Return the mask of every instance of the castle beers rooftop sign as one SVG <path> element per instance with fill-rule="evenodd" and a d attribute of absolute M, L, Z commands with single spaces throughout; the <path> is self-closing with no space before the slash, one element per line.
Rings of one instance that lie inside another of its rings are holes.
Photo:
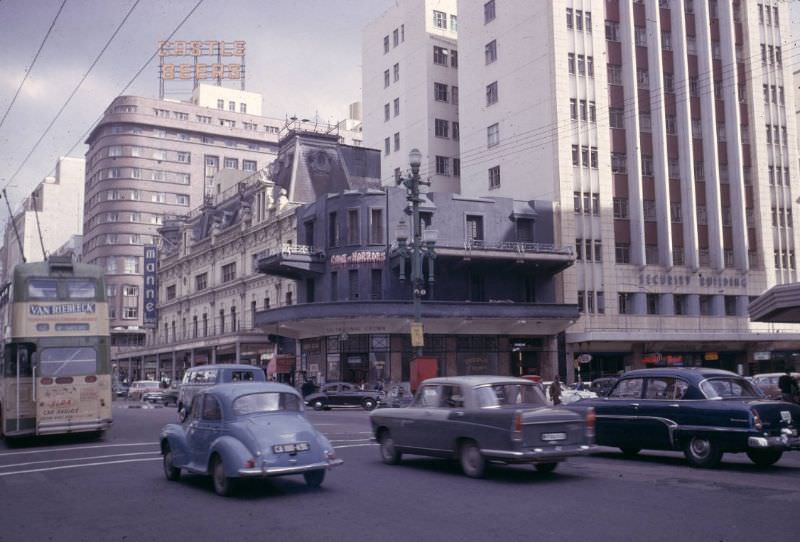
<path fill-rule="evenodd" d="M 245 41 L 235 41 L 231 42 L 208 40 L 200 41 L 159 41 L 159 49 L 161 77 L 164 80 L 216 80 L 220 79 L 239 80 L 243 78 L 243 61 L 245 53 Z M 169 63 L 165 60 L 170 57 L 192 57 L 193 63 Z M 202 63 L 198 61 L 202 57 L 217 57 L 217 63 Z M 221 60 L 230 59 L 238 62 L 225 63 Z"/>

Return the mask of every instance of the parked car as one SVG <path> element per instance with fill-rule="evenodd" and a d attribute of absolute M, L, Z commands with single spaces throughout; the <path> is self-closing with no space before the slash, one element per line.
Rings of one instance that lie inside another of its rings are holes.
<path fill-rule="evenodd" d="M 764 374 L 753 375 L 752 380 L 764 394 L 767 398 L 781 400 L 782 398 L 782 393 L 778 385 L 779 378 L 786 373 L 762 373 Z M 800 387 L 800 373 L 794 372 L 790 374 Z"/>
<path fill-rule="evenodd" d="M 464 474 L 471 477 L 483 477 L 487 462 L 514 463 L 531 463 L 541 472 L 552 472 L 560 461 L 572 456 L 588 454 L 593 450 L 594 411 L 590 408 L 548 406 L 541 392 L 534 383 L 521 378 L 498 376 L 460 376 L 428 379 L 422 383 L 412 404 L 405 408 L 386 408 L 373 411 L 370 416 L 373 433 L 379 443 L 382 460 L 388 464 L 399 464 L 403 453 L 459 459 Z"/>
<path fill-rule="evenodd" d="M 376 390 L 362 390 L 353 384 L 342 382 L 331 382 L 322 386 L 318 392 L 308 395 L 305 399 L 306 404 L 318 411 L 332 407 L 347 406 L 359 406 L 366 410 L 373 410 L 385 397 L 385 392 Z"/>
<path fill-rule="evenodd" d="M 165 388 L 161 387 L 158 391 L 148 391 L 143 394 L 142 399 L 145 402 L 155 404 L 160 404 L 166 406 L 176 406 L 178 403 L 179 390 L 173 387 Z"/>
<path fill-rule="evenodd" d="M 642 449 L 682 450 L 690 465 L 697 467 L 715 467 L 725 453 L 745 453 L 758 466 L 768 466 L 777 462 L 785 451 L 800 449 L 798 426 L 800 422 L 800 405 L 764 399 L 749 381 L 734 373 L 717 369 L 697 368 L 655 368 L 630 371 L 623 375 L 607 397 L 583 400 L 580 404 L 593 406 L 597 414 L 597 444 L 619 447 L 625 455 L 634 455 Z"/>
<path fill-rule="evenodd" d="M 602 378 L 597 378 L 592 381 L 589 387 L 589 390 L 594 392 L 600 397 L 606 396 L 611 390 L 618 379 L 618 377 L 600 377 Z"/>
<path fill-rule="evenodd" d="M 336 458 L 334 448 L 326 437 L 314 428 L 304 415 L 302 398 L 296 390 L 284 384 L 262 382 L 242 384 L 223 384 L 201 390 L 194 396 L 190 415 L 183 424 L 169 424 L 162 429 L 160 441 L 164 473 L 169 481 L 179 480 L 182 471 L 212 476 L 214 491 L 226 497 L 234 491 L 238 481 L 244 478 L 262 478 L 302 473 L 308 486 L 317 487 L 324 481 L 326 470 L 342 464 L 342 460 Z"/>
<path fill-rule="evenodd" d="M 179 421 L 183 421 L 189 413 L 193 398 L 198 392 L 214 385 L 226 383 L 266 382 L 265 374 L 261 368 L 243 364 L 209 364 L 193 367 L 185 372 L 179 391 L 177 402 Z"/>
<path fill-rule="evenodd" d="M 132 382 L 132 383 L 128 390 L 128 398 L 138 400 L 142 399 L 143 395 L 148 392 L 154 392 L 160 390 L 160 382 L 155 380 L 140 380 Z"/>
<path fill-rule="evenodd" d="M 130 386 L 121 383 L 117 383 L 112 385 L 112 390 L 114 397 L 128 397 L 129 393 Z"/>
<path fill-rule="evenodd" d="M 562 404 L 569 404 L 574 403 L 582 399 L 593 398 L 597 397 L 597 394 L 587 389 L 577 390 L 574 386 L 569 386 L 561 382 L 561 394 L 560 398 Z M 549 389 L 553 381 L 547 381 L 542 383 L 542 389 L 549 404 L 552 404 L 549 393 Z"/>

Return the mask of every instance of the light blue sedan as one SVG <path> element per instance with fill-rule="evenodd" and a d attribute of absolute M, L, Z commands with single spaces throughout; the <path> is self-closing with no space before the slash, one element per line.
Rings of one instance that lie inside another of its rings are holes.
<path fill-rule="evenodd" d="M 314 428 L 304 415 L 302 397 L 297 391 L 286 385 L 274 383 L 255 383 L 251 384 L 223 384 L 205 389 L 193 398 L 190 416 L 181 424 L 169 424 L 162 429 L 160 441 L 165 477 L 173 482 L 179 479 L 182 471 L 212 476 L 214 490 L 218 495 L 229 496 L 240 479 L 250 477 L 270 477 L 302 473 L 308 486 L 317 488 L 323 482 L 326 470 L 342 464 L 342 460 L 336 458 L 334 448 L 326 437 Z"/>

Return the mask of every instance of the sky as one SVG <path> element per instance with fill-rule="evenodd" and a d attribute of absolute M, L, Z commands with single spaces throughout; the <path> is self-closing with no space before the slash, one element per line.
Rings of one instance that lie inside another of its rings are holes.
<path fill-rule="evenodd" d="M 16 207 L 38 182 L 53 172 L 56 161 L 61 155 L 83 156 L 86 148 L 81 142 L 113 98 L 117 96 L 157 48 L 158 41 L 167 37 L 200 0 L 67 0 L 15 103 L 0 127 L 0 188 L 10 182 L 8 192 L 12 207 Z M 204 0 L 172 39 L 243 40 L 247 43 L 247 89 L 264 95 L 263 115 L 283 119 L 288 115 L 334 122 L 346 118 L 349 103 L 361 99 L 361 44 L 363 27 L 388 9 L 398 0 Z M 6 111 L 63 0 L 0 0 L 0 120 Z M 125 93 L 156 97 L 158 93 L 157 60 L 152 61 Z M 56 122 L 35 150 L 34 146 L 127 13 L 135 5 L 133 11 Z M 800 29 L 800 0 L 789 0 L 794 29 Z M 0 223 L 5 223 L 5 201 L 0 209 Z"/>
<path fill-rule="evenodd" d="M 7 192 L 13 208 L 46 176 L 52 174 L 59 155 L 85 156 L 84 136 L 157 48 L 159 40 L 166 39 L 199 0 L 93 0 L 67 0 L 26 81 L 0 129 L 0 188 L 12 180 Z M 246 89 L 264 95 L 263 115 L 283 119 L 287 116 L 335 121 L 346 118 L 348 104 L 361 99 L 361 44 L 363 27 L 391 7 L 396 0 L 204 0 L 172 39 L 246 41 Z M 63 1 L 59 0 L 0 0 L 0 115 L 2 119 Z M 132 6 L 136 6 L 66 108 L 16 176 L 16 172 Z M 158 97 L 158 59 L 153 60 L 124 94 Z M 5 202 L 1 202 L 0 223 L 8 217 Z"/>

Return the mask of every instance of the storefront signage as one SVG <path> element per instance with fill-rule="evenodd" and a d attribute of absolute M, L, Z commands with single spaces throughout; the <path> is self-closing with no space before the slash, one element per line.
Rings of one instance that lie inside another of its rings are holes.
<path fill-rule="evenodd" d="M 367 264 L 383 264 L 385 261 L 385 252 L 377 251 L 356 251 L 349 254 L 338 254 L 330 256 L 330 264 L 333 266 L 349 266 Z"/>
<path fill-rule="evenodd" d="M 157 262 L 157 249 L 155 245 L 144 246 L 144 271 L 143 275 L 144 281 L 143 294 L 143 322 L 144 326 L 155 326 L 157 323 L 156 304 L 157 296 L 157 284 L 156 280 Z"/>
<path fill-rule="evenodd" d="M 702 288 L 743 288 L 747 287 L 747 277 L 701 276 L 693 277 L 693 275 L 665 273 L 644 273 L 639 275 L 639 286 L 698 286 Z"/>
<path fill-rule="evenodd" d="M 411 323 L 410 334 L 411 332 L 411 343 L 412 347 L 424 347 L 424 337 L 423 324 L 414 322 L 415 323 Z"/>
<path fill-rule="evenodd" d="M 240 80 L 244 78 L 243 60 L 245 55 L 245 41 L 235 41 L 231 42 L 214 40 L 206 41 L 195 40 L 191 41 L 177 41 L 159 41 L 160 73 L 161 81 L 174 80 Z M 164 60 L 171 57 L 185 57 L 192 62 L 178 63 L 169 63 Z M 217 62 L 207 63 L 202 63 L 198 61 L 201 57 L 216 57 Z M 238 59 L 238 62 L 226 63 L 222 59 Z"/>
<path fill-rule="evenodd" d="M 704 360 L 707 361 L 715 361 L 719 360 L 719 353 L 717 352 L 705 352 L 704 356 Z"/>
<path fill-rule="evenodd" d="M 765 351 L 759 351 L 753 353 L 753 359 L 756 361 L 763 361 L 770 360 L 771 358 L 771 352 Z"/>

